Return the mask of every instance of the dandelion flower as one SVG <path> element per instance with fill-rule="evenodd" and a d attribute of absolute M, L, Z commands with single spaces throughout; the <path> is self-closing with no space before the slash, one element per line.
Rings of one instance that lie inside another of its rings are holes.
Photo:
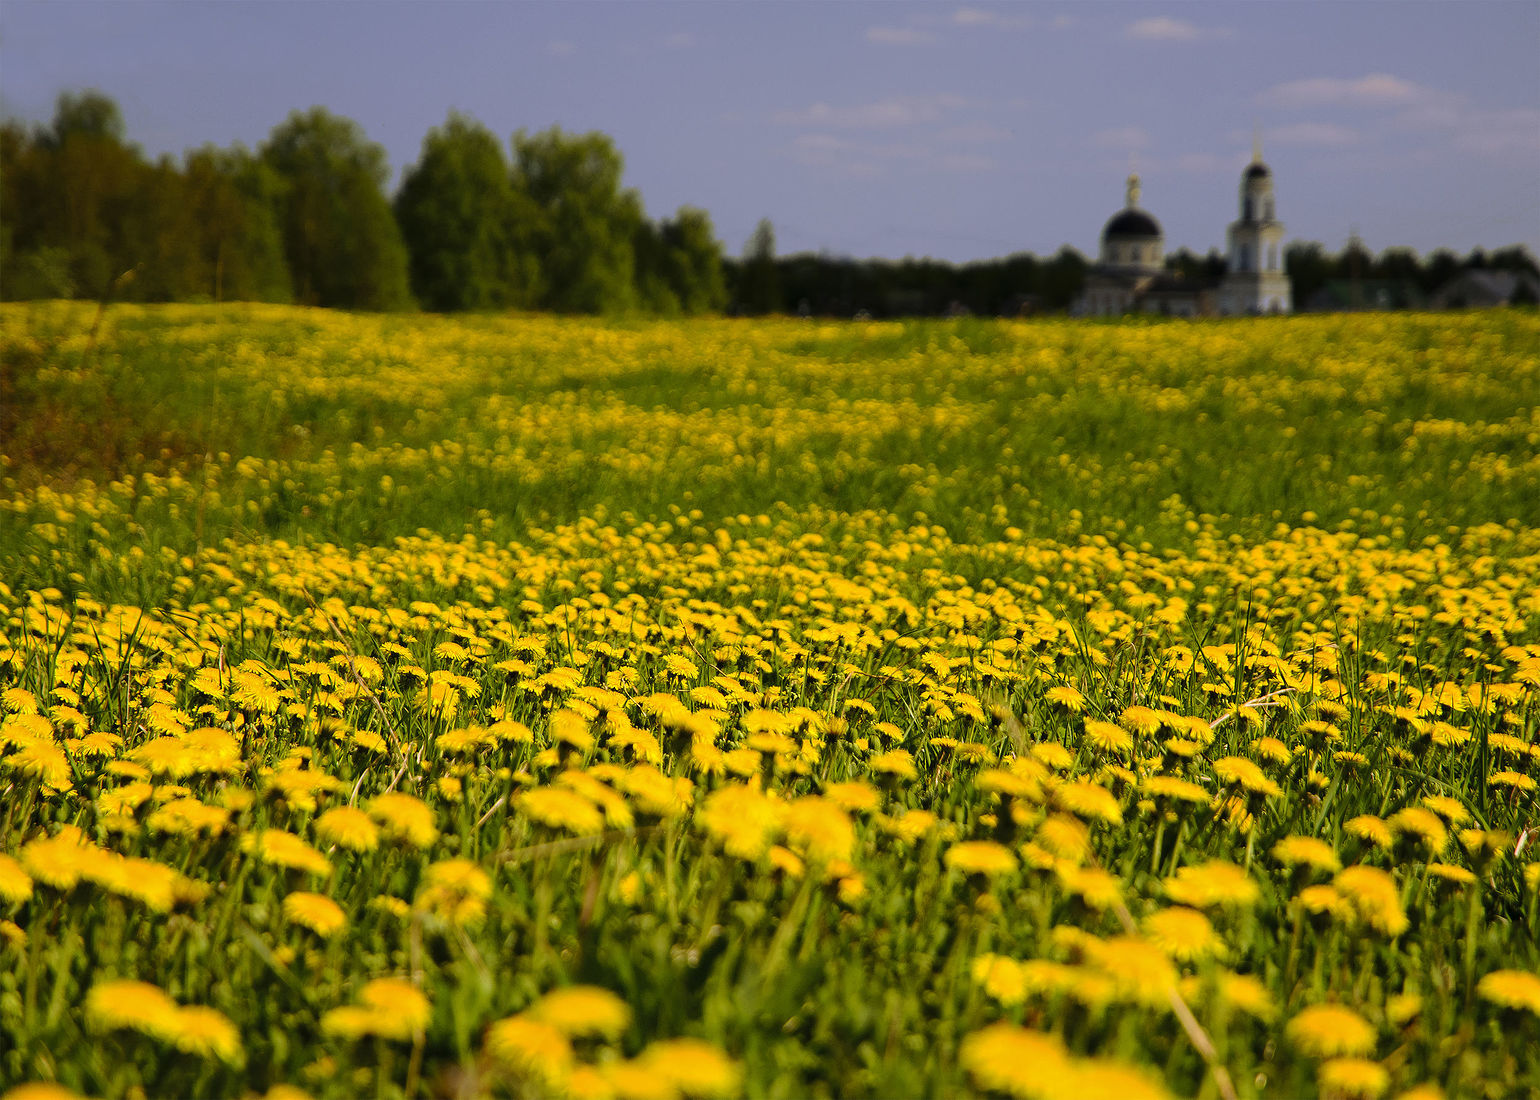
<path fill-rule="evenodd" d="M 593 986 L 580 985 L 549 991 L 527 1010 L 528 1017 L 553 1027 L 569 1038 L 600 1036 L 612 1039 L 619 1037 L 630 1024 L 632 1012 L 626 1002 L 609 990 Z"/>
<path fill-rule="evenodd" d="M 697 817 L 698 821 L 712 837 L 721 843 L 729 854 L 744 860 L 755 861 L 761 858 L 780 832 L 785 810 L 784 804 L 753 787 L 740 784 L 721 788 L 707 797 Z"/>
<path fill-rule="evenodd" d="M 420 849 L 430 848 L 438 837 L 433 811 L 426 803 L 410 795 L 399 792 L 388 792 L 375 797 L 370 804 L 368 813 L 381 826 L 384 833 L 390 839 L 403 842 Z"/>
<path fill-rule="evenodd" d="M 1288 836 L 1277 842 L 1271 850 L 1273 858 L 1287 867 L 1303 866 L 1319 872 L 1333 873 L 1341 868 L 1340 860 L 1333 846 L 1320 838 L 1301 836 Z"/>
<path fill-rule="evenodd" d="M 716 1046 L 703 1040 L 692 1038 L 677 1038 L 651 1043 L 640 1058 L 672 1081 L 683 1094 L 696 1100 L 716 1100 L 737 1095 L 742 1085 L 742 1068 Z"/>
<path fill-rule="evenodd" d="M 1376 1033 L 1372 1025 L 1352 1009 L 1336 1004 L 1322 1004 L 1305 1009 L 1290 1020 L 1286 1028 L 1287 1037 L 1303 1052 L 1314 1057 L 1359 1056 L 1370 1054 L 1376 1044 Z"/>
<path fill-rule="evenodd" d="M 1526 1010 L 1540 1017 L 1540 975 L 1520 970 L 1497 970 L 1487 974 L 1477 983 L 1477 993 L 1484 999 L 1505 1008 Z"/>
<path fill-rule="evenodd" d="M 293 923 L 309 929 L 324 938 L 329 937 L 346 924 L 346 915 L 333 899 L 324 895 L 306 892 L 292 892 L 284 897 L 282 908 L 285 918 Z"/>
<path fill-rule="evenodd" d="M 243 850 L 255 853 L 261 861 L 276 866 L 324 876 L 331 873 L 332 865 L 326 857 L 299 837 L 278 829 L 265 829 L 258 833 L 245 835 L 242 839 Z"/>
<path fill-rule="evenodd" d="M 1106 788 L 1087 781 L 1078 781 L 1064 784 L 1053 791 L 1053 799 L 1057 805 L 1082 818 L 1098 820 L 1111 824 L 1119 824 L 1124 819 L 1116 797 Z"/>
<path fill-rule="evenodd" d="M 522 1014 L 497 1021 L 488 1027 L 485 1042 L 487 1052 L 502 1063 L 551 1085 L 559 1085 L 571 1071 L 574 1063 L 574 1054 L 569 1039 L 556 1027 Z"/>
<path fill-rule="evenodd" d="M 8 855 L 0 854 L 0 900 L 14 904 L 27 900 L 33 894 L 33 880 L 18 860 Z"/>
<path fill-rule="evenodd" d="M 87 995 L 85 1005 L 86 1019 L 101 1029 L 127 1028 L 158 1038 L 165 1036 L 179 1008 L 169 995 L 153 984 L 131 980 L 112 980 L 95 984 Z"/>
<path fill-rule="evenodd" d="M 212 1008 L 201 1006 L 186 1006 L 178 1010 L 168 1023 L 165 1037 L 183 1052 L 203 1057 L 214 1057 L 232 1065 L 240 1065 L 244 1059 L 239 1031 L 228 1017 Z"/>
<path fill-rule="evenodd" d="M 1395 880 L 1389 873 L 1374 867 L 1356 865 L 1344 869 L 1335 878 L 1333 884 L 1340 893 L 1351 902 L 1358 916 L 1373 927 L 1391 936 L 1398 936 L 1408 928 L 1409 922 L 1401 904 Z"/>
<path fill-rule="evenodd" d="M 990 841 L 966 841 L 953 844 L 942 857 L 947 867 L 969 873 L 992 877 L 1013 872 L 1017 866 L 1017 859 L 1011 851 L 998 843 Z"/>
<path fill-rule="evenodd" d="M 1178 906 L 1155 911 L 1144 919 L 1144 931 L 1148 939 L 1177 961 L 1195 961 L 1221 953 L 1223 946 L 1207 916 L 1195 909 Z"/>
<path fill-rule="evenodd" d="M 1088 720 L 1085 724 L 1084 740 L 1099 752 L 1110 754 L 1123 754 L 1132 750 L 1134 743 L 1133 737 L 1129 732 L 1118 725 L 1104 721 Z"/>
<path fill-rule="evenodd" d="M 317 836 L 324 841 L 355 852 L 365 852 L 373 850 L 378 844 L 380 828 L 368 813 L 355 807 L 343 806 L 327 810 L 317 818 L 315 826 Z"/>
<path fill-rule="evenodd" d="M 837 860 L 850 860 L 855 844 L 855 832 L 849 817 L 838 805 L 815 796 L 797 798 L 786 806 L 783 822 L 788 845 L 816 865 L 826 865 Z"/>
<path fill-rule="evenodd" d="M 1375 1100 L 1388 1090 L 1390 1083 L 1390 1072 L 1380 1063 L 1362 1058 L 1335 1058 L 1325 1062 L 1319 1067 L 1318 1076 L 1323 1096 L 1337 1100 Z"/>
<path fill-rule="evenodd" d="M 998 1023 L 966 1036 L 959 1047 L 959 1062 L 982 1088 L 1024 1098 L 1044 1098 L 1068 1095 L 1068 1087 L 1073 1078 L 1073 1065 L 1060 1040 L 1054 1036 L 1005 1023 Z"/>
<path fill-rule="evenodd" d="M 638 1060 L 619 1060 L 605 1063 L 597 1069 L 616 1100 L 676 1100 L 681 1095 L 677 1085 L 654 1065 Z"/>
<path fill-rule="evenodd" d="M 1175 876 L 1166 880 L 1166 893 L 1174 902 L 1202 909 L 1216 906 L 1233 907 L 1250 906 L 1256 902 L 1261 892 L 1257 883 L 1248 876 L 1243 868 L 1224 861 L 1212 861 L 1198 866 L 1186 866 L 1179 868 Z"/>
<path fill-rule="evenodd" d="M 377 1033 L 387 1038 L 408 1039 L 415 1033 L 425 1029 L 431 1017 L 431 1006 L 426 996 L 410 982 L 402 978 L 387 977 L 370 980 L 357 996 L 360 1004 L 379 1013 L 391 1022 L 389 1027 L 378 1029 Z"/>

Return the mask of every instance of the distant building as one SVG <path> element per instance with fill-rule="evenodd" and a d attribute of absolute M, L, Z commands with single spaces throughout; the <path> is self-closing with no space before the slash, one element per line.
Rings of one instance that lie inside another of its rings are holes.
<path fill-rule="evenodd" d="M 1219 310 L 1225 314 L 1243 314 L 1291 312 L 1292 305 L 1291 285 L 1285 272 L 1282 245 L 1284 226 L 1275 217 L 1272 174 L 1262 159 L 1259 141 L 1254 146 L 1252 161 L 1243 172 L 1240 187 L 1240 218 L 1228 227 L 1228 270 L 1219 289 Z"/>
<path fill-rule="evenodd" d="M 1230 224 L 1228 273 L 1217 286 L 1188 279 L 1164 269 L 1164 236 L 1158 220 L 1138 205 L 1142 190 L 1137 172 L 1128 176 L 1125 208 L 1114 215 L 1104 226 L 1098 262 L 1088 272 L 1083 291 L 1071 309 L 1079 315 L 1107 316 L 1138 312 L 1185 316 L 1292 311 L 1291 287 L 1283 268 L 1282 240 L 1284 227 L 1275 217 L 1272 176 L 1257 147 L 1241 178 L 1239 219 Z"/>
<path fill-rule="evenodd" d="M 1511 304 L 1540 302 L 1540 278 L 1526 271 L 1468 269 L 1456 276 L 1430 295 L 1429 304 L 1434 308 L 1483 308 Z"/>
<path fill-rule="evenodd" d="M 1194 317 L 1211 309 L 1205 288 L 1194 286 L 1164 270 L 1164 233 L 1155 217 L 1139 207 L 1141 188 L 1138 174 L 1128 176 L 1125 208 L 1113 216 L 1104 227 L 1098 261 L 1088 272 L 1082 293 L 1073 310 L 1081 315 L 1111 316 L 1133 311 L 1148 311 Z"/>

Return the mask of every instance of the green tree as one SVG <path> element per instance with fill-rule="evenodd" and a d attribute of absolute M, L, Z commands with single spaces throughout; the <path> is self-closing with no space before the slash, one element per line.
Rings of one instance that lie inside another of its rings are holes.
<path fill-rule="evenodd" d="M 286 121 L 275 128 L 259 154 L 283 182 L 280 223 L 285 252 L 297 299 L 304 304 L 377 310 L 405 309 L 411 305 L 405 244 L 382 189 L 388 176 L 384 149 L 368 140 L 356 122 L 316 107 L 307 112 L 293 112 Z"/>
<path fill-rule="evenodd" d="M 393 205 L 408 251 L 412 289 L 423 306 L 435 310 L 487 309 L 533 305 L 539 282 L 539 265 L 526 229 L 534 220 L 526 197 L 515 193 L 507 158 L 495 136 L 478 122 L 452 111 L 444 125 L 428 132 L 419 161 L 407 173 Z"/>
<path fill-rule="evenodd" d="M 663 276 L 673 291 L 683 312 L 691 315 L 721 310 L 727 299 L 720 244 L 716 238 L 709 214 L 702 209 L 684 206 L 677 211 L 673 219 L 663 222 L 660 230 Z"/>
<path fill-rule="evenodd" d="M 773 226 L 768 218 L 763 218 L 758 223 L 745 247 L 738 288 L 738 300 L 744 311 L 753 314 L 777 312 L 782 309 L 780 280 L 775 255 L 775 238 Z"/>
<path fill-rule="evenodd" d="M 209 144 L 184 156 L 187 201 L 197 226 L 201 285 L 199 293 L 216 301 L 235 300 L 288 302 L 293 297 L 278 221 L 278 208 L 282 192 L 282 182 L 270 167 L 240 144 L 223 150 Z"/>
<path fill-rule="evenodd" d="M 517 230 L 527 234 L 539 259 L 543 286 L 537 304 L 559 312 L 596 313 L 624 312 L 636 306 L 635 241 L 643 217 L 641 205 L 634 191 L 620 188 L 623 159 L 609 136 L 596 132 L 572 136 L 555 127 L 533 135 L 520 131 L 513 136 L 512 186 L 522 205 Z"/>
<path fill-rule="evenodd" d="M 642 307 L 653 312 L 699 314 L 720 310 L 726 304 L 727 294 L 720 246 L 715 237 L 709 216 L 704 210 L 686 206 L 679 209 L 674 218 L 655 225 L 649 221 L 642 222 L 635 236 L 636 276 L 639 300 Z"/>

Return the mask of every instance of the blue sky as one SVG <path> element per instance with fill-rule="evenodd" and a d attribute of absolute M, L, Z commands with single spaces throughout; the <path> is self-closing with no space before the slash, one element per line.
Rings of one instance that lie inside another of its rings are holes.
<path fill-rule="evenodd" d="M 1221 248 L 1255 127 L 1260 127 L 1289 236 L 1341 247 L 1354 227 L 1370 248 L 1498 247 L 1521 241 L 1540 253 L 1540 2 L 1490 2 L 968 3 L 579 0 L 563 2 L 333 2 L 53 2 L 6 0 L 0 7 L 0 108 L 13 117 L 46 121 L 59 90 L 95 86 L 120 102 L 131 137 L 150 153 L 177 153 L 205 142 L 258 144 L 290 110 L 320 104 L 356 120 L 386 149 L 395 174 L 416 159 L 425 132 L 455 107 L 503 135 L 550 126 L 608 132 L 626 157 L 626 178 L 655 217 L 688 203 L 708 209 L 727 250 L 737 254 L 762 215 L 775 223 L 780 250 L 965 260 L 1071 245 L 1093 254 L 1103 222 L 1120 207 L 1131 156 L 1143 177 L 1143 205 L 1164 223 L 1168 247 Z"/>

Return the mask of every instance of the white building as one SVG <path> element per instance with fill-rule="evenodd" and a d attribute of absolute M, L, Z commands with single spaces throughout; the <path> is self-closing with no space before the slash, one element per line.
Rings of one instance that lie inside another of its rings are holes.
<path fill-rule="evenodd" d="M 1184 316 L 1289 312 L 1292 308 L 1290 284 L 1284 270 L 1282 243 L 1284 227 L 1275 217 L 1272 173 L 1261 160 L 1259 144 L 1240 181 L 1240 218 L 1228 227 L 1228 271 L 1219 286 L 1191 281 L 1164 270 L 1164 236 L 1158 220 L 1139 206 L 1141 190 L 1138 174 L 1128 176 L 1125 208 L 1112 216 L 1103 229 L 1099 259 L 1088 273 L 1083 291 L 1072 310 L 1079 315 L 1110 316 L 1134 311 Z"/>
<path fill-rule="evenodd" d="M 1288 312 L 1292 311 L 1291 286 L 1284 269 L 1283 241 L 1284 225 L 1276 220 L 1272 176 L 1269 168 L 1262 162 L 1259 142 L 1254 148 L 1252 160 L 1243 173 L 1240 185 L 1240 217 L 1228 228 L 1228 270 L 1219 289 L 1219 311 L 1225 314 L 1243 314 Z"/>

